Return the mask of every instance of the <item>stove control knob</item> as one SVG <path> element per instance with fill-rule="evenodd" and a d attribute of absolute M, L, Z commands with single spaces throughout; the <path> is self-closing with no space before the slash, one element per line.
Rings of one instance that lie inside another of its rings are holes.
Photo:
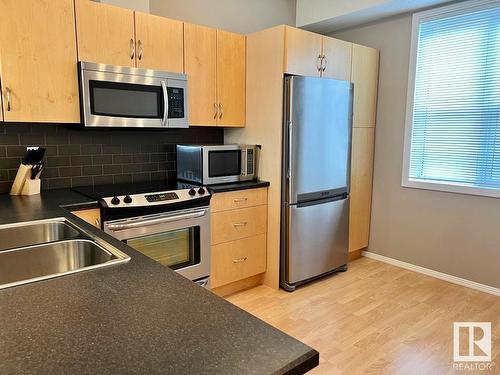
<path fill-rule="evenodd" d="M 190 196 L 195 196 L 196 194 L 196 192 L 194 188 L 191 188 L 188 193 Z"/>
<path fill-rule="evenodd" d="M 118 205 L 120 203 L 120 199 L 118 197 L 114 196 L 111 200 L 111 203 L 114 205 Z"/>
<path fill-rule="evenodd" d="M 127 194 L 124 198 L 124 203 L 128 203 L 127 204 L 132 202 L 132 198 L 128 195 Z"/>
<path fill-rule="evenodd" d="M 198 190 L 198 194 L 202 195 L 205 194 L 206 191 L 205 190 L 203 187 L 200 187 Z"/>

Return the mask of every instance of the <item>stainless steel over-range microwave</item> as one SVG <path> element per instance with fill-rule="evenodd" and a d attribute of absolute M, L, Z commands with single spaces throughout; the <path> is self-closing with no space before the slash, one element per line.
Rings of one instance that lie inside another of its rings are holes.
<path fill-rule="evenodd" d="M 119 127 L 128 128 L 132 127 L 165 128 L 187 128 L 187 80 L 186 75 L 152 70 L 83 62 L 79 62 L 79 76 L 81 111 L 82 122 L 85 126 L 94 127 Z"/>
<path fill-rule="evenodd" d="M 177 178 L 179 179 L 197 184 L 206 185 L 251 180 L 256 177 L 256 145 L 177 145 Z"/>

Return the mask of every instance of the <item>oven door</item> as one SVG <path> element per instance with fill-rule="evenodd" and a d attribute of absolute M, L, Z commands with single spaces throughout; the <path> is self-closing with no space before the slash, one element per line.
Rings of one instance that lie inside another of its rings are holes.
<path fill-rule="evenodd" d="M 204 185 L 234 182 L 240 181 L 242 173 L 243 160 L 241 147 L 236 145 L 228 145 L 224 146 L 203 146 L 203 183 Z"/>
<path fill-rule="evenodd" d="M 192 209 L 110 221 L 104 223 L 105 232 L 126 243 L 131 247 L 152 259 L 175 270 L 182 275 L 192 280 L 198 280 L 209 276 L 210 268 L 210 211 L 208 207 Z"/>
<path fill-rule="evenodd" d="M 170 127 L 183 128 L 188 128 L 187 118 L 186 97 L 187 84 L 185 80 L 169 78 L 161 78 L 150 76 L 82 69 L 80 80 L 80 89 L 82 113 L 82 122 L 87 126 L 112 127 L 133 127 L 166 128 Z M 125 72 L 129 68 L 123 68 Z"/>

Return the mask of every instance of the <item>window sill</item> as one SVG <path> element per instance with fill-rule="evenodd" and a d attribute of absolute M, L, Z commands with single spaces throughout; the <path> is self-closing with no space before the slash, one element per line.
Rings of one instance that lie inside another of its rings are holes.
<path fill-rule="evenodd" d="M 402 183 L 402 187 L 444 192 L 470 195 L 490 197 L 495 198 L 500 198 L 500 190 L 495 189 L 483 188 L 474 187 L 461 184 L 455 184 L 447 182 L 437 182 L 435 181 L 423 180 L 403 179 Z"/>

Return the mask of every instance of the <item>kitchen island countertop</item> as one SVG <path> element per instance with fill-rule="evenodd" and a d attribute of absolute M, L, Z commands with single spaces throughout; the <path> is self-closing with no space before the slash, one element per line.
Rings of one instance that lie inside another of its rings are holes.
<path fill-rule="evenodd" d="M 0 224 L 59 217 L 66 217 L 129 255 L 131 259 L 128 263 L 70 275 L 7 289 L 0 290 L 0 374 L 65 373 L 91 374 L 156 373 L 187 374 L 265 374 L 304 373 L 318 364 L 318 352 L 198 286 L 171 270 L 153 261 L 76 217 L 60 206 L 84 208 L 97 207 L 97 203 L 67 188 L 29 197 L 13 197 L 0 194 Z"/>

